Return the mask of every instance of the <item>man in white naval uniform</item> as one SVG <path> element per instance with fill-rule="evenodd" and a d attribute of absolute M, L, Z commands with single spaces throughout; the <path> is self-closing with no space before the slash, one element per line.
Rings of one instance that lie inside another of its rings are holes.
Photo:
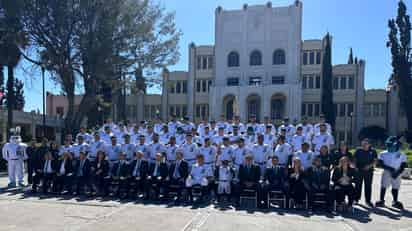
<path fill-rule="evenodd" d="M 11 135 L 9 143 L 5 144 L 2 151 L 2 155 L 4 159 L 8 162 L 8 170 L 9 182 L 8 187 L 16 187 L 16 176 L 20 187 L 24 187 L 24 178 L 23 180 L 24 172 L 24 160 L 27 159 L 26 151 L 27 145 L 21 142 L 21 137 L 18 135 Z"/>
<path fill-rule="evenodd" d="M 284 136 L 280 136 L 278 139 L 278 144 L 275 149 L 274 154 L 274 155 L 278 157 L 279 163 L 279 164 L 283 166 L 288 167 L 289 161 L 289 159 L 292 154 L 292 148 L 290 144 L 286 143 L 286 137 Z"/>
<path fill-rule="evenodd" d="M 257 143 L 251 148 L 255 164 L 259 165 L 261 171 L 261 175 L 262 177 L 265 169 L 266 169 L 267 165 L 267 161 L 272 155 L 273 154 L 272 149 L 269 145 L 265 144 L 264 143 L 264 136 L 263 134 L 259 134 L 257 137 Z"/>

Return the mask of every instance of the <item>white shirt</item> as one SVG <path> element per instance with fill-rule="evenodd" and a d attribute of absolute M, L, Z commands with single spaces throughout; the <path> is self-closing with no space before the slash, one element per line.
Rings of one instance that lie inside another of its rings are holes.
<path fill-rule="evenodd" d="M 315 123 L 313 130 L 314 128 L 314 135 L 318 135 L 320 132 L 320 127 L 321 123 L 317 123 L 316 125 Z M 324 123 L 326 126 L 326 132 L 330 134 L 332 133 L 331 125 L 328 123 Z"/>
<path fill-rule="evenodd" d="M 266 163 L 266 162 L 271 155 L 272 157 L 272 151 L 270 146 L 266 144 L 261 145 L 257 144 L 255 144 L 252 149 L 252 153 L 254 158 L 254 162 L 259 165 Z"/>
<path fill-rule="evenodd" d="M 289 157 L 292 153 L 292 146 L 287 143 L 283 143 L 285 144 L 279 144 L 276 146 L 274 155 L 278 157 L 279 159 L 279 164 L 283 165 L 287 165 L 288 163 Z"/>
<path fill-rule="evenodd" d="M 233 149 L 231 146 L 227 146 L 221 145 L 220 148 L 219 161 L 221 162 L 225 160 L 227 160 L 232 163 L 234 154 Z"/>
<path fill-rule="evenodd" d="M 178 148 L 179 147 L 175 144 L 176 145 L 170 145 L 170 144 L 166 146 L 166 157 L 168 162 L 170 163 L 175 161 L 176 159 L 176 151 Z"/>
<path fill-rule="evenodd" d="M 126 158 L 127 160 L 131 160 L 134 159 L 135 154 L 136 150 L 136 146 L 134 144 L 128 143 L 130 144 L 122 144 L 121 147 L 121 151 L 126 154 Z"/>
<path fill-rule="evenodd" d="M 214 146 L 209 146 L 207 147 L 200 147 L 199 149 L 199 153 L 202 154 L 203 154 L 204 158 L 205 164 L 214 164 L 216 157 L 217 150 L 216 149 Z"/>
<path fill-rule="evenodd" d="M 392 152 L 385 151 L 381 152 L 378 158 L 378 159 L 383 161 L 384 164 L 395 169 L 395 170 L 399 170 L 402 163 L 406 163 L 407 162 L 407 158 L 405 154 L 401 152 Z"/>
<path fill-rule="evenodd" d="M 110 161 L 117 161 L 119 157 L 120 151 L 121 153 L 121 148 L 120 144 L 113 145 L 111 144 L 106 146 L 106 152 L 107 156 Z"/>
<path fill-rule="evenodd" d="M 303 152 L 300 150 L 294 154 L 294 158 L 299 158 L 301 160 L 301 164 L 304 170 L 312 166 L 312 163 L 313 159 L 316 155 L 311 151 Z"/>
<path fill-rule="evenodd" d="M 245 147 L 236 147 L 234 150 L 234 164 L 238 166 L 239 166 L 244 163 L 245 157 L 249 150 Z"/>
<path fill-rule="evenodd" d="M 66 160 L 64 159 L 61 164 L 59 172 L 62 176 L 63 175 L 66 173 L 65 166 Z"/>
<path fill-rule="evenodd" d="M 205 164 L 201 165 L 200 165 L 197 163 L 192 166 L 192 167 L 190 175 L 194 184 L 201 184 L 203 179 L 209 177 L 213 176 L 213 174 L 212 170 L 210 166 Z"/>
<path fill-rule="evenodd" d="M 84 152 L 85 153 L 89 152 L 89 145 L 85 143 L 81 143 L 83 144 L 74 144 L 71 149 L 71 151 L 74 155 L 74 158 L 79 158 L 80 156 L 80 152 Z"/>
<path fill-rule="evenodd" d="M 301 135 L 295 134 L 292 138 L 291 143 L 294 152 L 301 150 L 302 145 L 306 140 L 307 142 L 307 137 L 303 135 Z M 309 141 L 308 143 L 310 143 Z"/>
<path fill-rule="evenodd" d="M 60 147 L 59 152 L 59 156 L 61 156 L 65 153 L 67 152 L 71 152 L 72 148 L 72 145 L 64 145 Z"/>
<path fill-rule="evenodd" d="M 315 147 L 315 152 L 318 153 L 319 153 L 321 146 L 326 145 L 330 151 L 331 146 L 334 145 L 334 140 L 333 136 L 328 133 L 323 133 L 325 134 L 319 134 L 315 135 L 312 141 Z"/>
<path fill-rule="evenodd" d="M 181 146 L 183 150 L 183 155 L 184 159 L 190 163 L 191 162 L 193 163 L 195 161 L 197 153 L 198 153 L 197 145 L 193 143 L 189 144 L 190 143 L 183 143 Z"/>
<path fill-rule="evenodd" d="M 164 145 L 160 144 L 162 143 L 151 143 L 148 147 L 149 152 L 149 156 L 152 161 L 156 159 L 156 154 L 159 153 L 165 152 L 166 149 L 165 149 Z"/>
<path fill-rule="evenodd" d="M 99 140 L 100 141 L 95 141 L 90 144 L 89 148 L 89 152 L 88 156 L 89 160 L 94 161 L 97 157 L 97 152 L 100 151 L 105 151 L 106 149 L 106 145 L 103 141 Z"/>

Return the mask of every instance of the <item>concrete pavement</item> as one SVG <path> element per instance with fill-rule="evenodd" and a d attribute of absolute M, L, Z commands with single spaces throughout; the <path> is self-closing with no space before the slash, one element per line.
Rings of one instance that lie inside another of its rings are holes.
<path fill-rule="evenodd" d="M 25 193 L 20 190 L 3 190 L 0 194 L 0 231 L 6 230 L 27 231 L 61 230 L 72 231 L 105 231 L 112 230 L 121 231 L 125 230 L 152 231 L 158 230 L 171 231 L 195 230 L 200 231 L 238 231 L 257 230 L 317 231 L 330 230 L 339 231 L 364 230 L 385 231 L 389 230 L 412 231 L 412 181 L 403 181 L 400 198 L 405 206 L 405 211 L 401 212 L 388 208 L 381 208 L 368 209 L 362 206 L 357 206 L 354 215 L 328 216 L 322 213 L 310 215 L 305 212 L 268 210 L 262 211 L 254 211 L 236 210 L 232 208 L 226 209 L 219 209 L 212 205 L 202 208 L 196 208 L 180 206 L 170 206 L 163 204 L 144 204 L 131 201 L 125 202 L 116 201 L 84 200 L 77 198 L 60 198 L 35 196 Z M 374 182 L 374 201 L 378 198 L 380 172 L 376 172 Z M 0 177 L 0 185 L 5 187 L 8 178 Z M 387 205 L 391 203 L 390 192 L 387 196 Z"/>

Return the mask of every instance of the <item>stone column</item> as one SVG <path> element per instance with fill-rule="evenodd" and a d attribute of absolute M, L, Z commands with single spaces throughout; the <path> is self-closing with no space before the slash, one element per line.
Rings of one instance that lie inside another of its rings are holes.
<path fill-rule="evenodd" d="M 163 79 L 163 83 L 161 99 L 161 117 L 163 121 L 167 121 L 168 119 L 168 96 L 169 88 L 168 84 L 169 76 L 170 75 L 169 71 L 165 68 L 163 71 L 162 75 Z"/>
<path fill-rule="evenodd" d="M 137 98 L 136 99 L 137 117 L 137 120 L 138 122 L 144 120 L 144 92 L 141 90 L 139 90 L 136 95 Z"/>

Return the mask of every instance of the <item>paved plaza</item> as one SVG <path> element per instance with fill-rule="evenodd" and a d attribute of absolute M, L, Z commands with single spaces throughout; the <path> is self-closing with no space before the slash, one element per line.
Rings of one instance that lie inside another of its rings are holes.
<path fill-rule="evenodd" d="M 312 216 L 305 212 L 273 210 L 236 210 L 232 208 L 226 209 L 217 208 L 213 205 L 200 208 L 194 208 L 190 206 L 173 206 L 165 204 L 144 204 L 140 202 L 129 201 L 97 200 L 87 200 L 80 198 L 64 198 L 46 197 L 25 193 L 20 190 L 2 190 L 0 196 L 0 231 L 32 231 L 57 230 L 76 231 L 141 230 L 184 231 L 182 230 L 217 231 L 277 230 L 300 231 L 313 230 L 320 231 L 326 230 L 341 231 L 362 230 L 385 231 L 389 230 L 412 231 L 412 181 L 403 180 L 400 198 L 404 203 L 406 209 L 401 213 L 390 208 L 369 209 L 361 206 L 356 206 L 355 214 L 332 216 L 315 212 Z M 376 171 L 374 185 L 374 200 L 378 199 L 378 183 L 380 171 Z M 0 184 L 3 186 L 7 184 L 7 177 L 3 174 L 0 178 Z M 389 194 L 387 198 L 387 205 L 392 201 Z"/>

